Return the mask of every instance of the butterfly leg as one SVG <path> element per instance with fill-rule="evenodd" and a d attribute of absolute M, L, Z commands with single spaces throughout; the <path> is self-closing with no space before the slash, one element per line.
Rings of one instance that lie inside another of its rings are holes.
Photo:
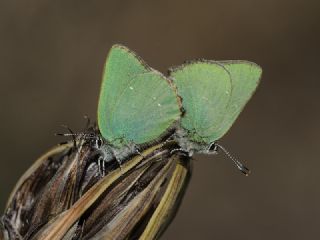
<path fill-rule="evenodd" d="M 122 175 L 123 172 L 122 167 L 122 161 L 120 159 L 116 158 L 115 159 L 117 162 L 120 169 L 120 174 Z"/>
<path fill-rule="evenodd" d="M 144 160 L 145 157 L 146 156 L 142 154 L 138 148 L 135 148 L 135 150 L 136 154 L 137 154 L 143 158 Z"/>
<path fill-rule="evenodd" d="M 181 148 L 177 148 L 172 150 L 171 149 L 170 154 L 173 155 L 174 153 L 178 153 L 176 152 L 180 153 L 185 156 L 189 157 L 190 156 L 189 152 Z"/>
<path fill-rule="evenodd" d="M 84 119 L 86 120 L 85 128 L 82 130 L 85 132 L 89 129 L 91 122 L 91 121 L 88 115 L 84 115 Z"/>
<path fill-rule="evenodd" d="M 120 169 L 121 176 L 122 174 L 122 162 L 121 158 L 117 157 L 117 156 L 110 148 L 110 152 L 113 157 L 114 161 L 115 159 L 116 161 L 117 162 Z"/>
<path fill-rule="evenodd" d="M 99 172 L 102 177 L 104 177 L 106 172 L 106 165 L 105 167 L 106 162 L 102 155 L 100 155 L 97 161 L 98 165 Z"/>

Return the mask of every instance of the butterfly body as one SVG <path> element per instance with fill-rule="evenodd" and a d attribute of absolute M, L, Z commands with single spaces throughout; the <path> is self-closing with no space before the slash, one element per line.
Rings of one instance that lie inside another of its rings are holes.
<path fill-rule="evenodd" d="M 205 154 L 209 154 L 209 155 L 213 154 L 217 154 L 217 153 L 216 149 L 212 148 L 212 144 L 213 146 L 215 142 L 213 142 L 209 144 L 203 140 L 201 141 L 191 141 L 189 138 L 190 133 L 186 130 L 179 126 L 178 128 L 177 126 L 175 133 L 173 137 L 180 147 L 178 150 L 183 152 L 190 157 L 191 157 L 196 153 Z"/>
<path fill-rule="evenodd" d="M 105 162 L 110 162 L 114 160 L 118 161 L 120 163 L 124 161 L 124 159 L 128 157 L 137 153 L 137 146 L 134 144 L 130 144 L 122 146 L 124 147 L 118 148 L 113 146 L 113 145 L 106 143 L 99 148 L 99 152 L 100 152 L 102 157 Z"/>

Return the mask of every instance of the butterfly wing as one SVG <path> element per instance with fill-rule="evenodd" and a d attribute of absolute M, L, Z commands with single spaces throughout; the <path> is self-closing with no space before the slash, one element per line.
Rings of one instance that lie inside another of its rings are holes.
<path fill-rule="evenodd" d="M 134 53 L 124 46 L 116 45 L 111 49 L 106 62 L 101 89 L 98 107 L 98 122 L 101 133 L 103 137 L 113 144 L 119 147 L 123 144 L 121 140 L 141 144 L 156 139 L 180 117 L 180 111 L 178 99 L 174 90 L 167 78 L 158 72 L 147 66 L 145 62 Z"/>
<path fill-rule="evenodd" d="M 210 61 L 200 61 L 190 64 L 184 65 L 175 69 L 170 74 L 178 88 L 178 92 L 182 98 L 182 104 L 186 111 L 186 115 L 182 119 L 181 126 L 188 130 L 194 131 L 207 143 L 215 141 L 222 137 L 230 128 L 253 93 L 257 86 L 262 72 L 260 67 L 253 63 L 245 61 L 224 61 L 220 62 Z M 198 140 L 191 136 L 191 140 Z"/>
<path fill-rule="evenodd" d="M 242 110 L 253 94 L 259 83 L 262 74 L 262 70 L 259 66 L 254 63 L 246 61 L 223 61 L 219 62 L 230 72 L 232 83 L 232 92 L 231 96 L 224 119 L 221 123 L 220 127 L 215 133 L 214 137 L 216 140 L 222 137 L 230 128 Z"/>
<path fill-rule="evenodd" d="M 206 61 L 195 61 L 170 70 L 170 76 L 176 85 L 178 90 L 178 94 L 182 97 L 182 105 L 186 112 L 185 113 L 181 120 L 182 127 L 188 131 L 190 140 L 197 142 L 207 143 L 211 142 L 216 130 L 220 128 L 221 121 L 223 121 L 226 110 L 229 103 L 232 88 L 230 75 L 223 65 Z"/>

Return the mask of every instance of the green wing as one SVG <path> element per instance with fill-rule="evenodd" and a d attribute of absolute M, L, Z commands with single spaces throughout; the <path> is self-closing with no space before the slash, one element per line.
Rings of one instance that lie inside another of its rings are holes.
<path fill-rule="evenodd" d="M 201 61 L 192 63 L 179 67 L 171 72 L 171 76 L 176 84 L 178 89 L 178 93 L 182 98 L 182 104 L 186 111 L 186 113 L 181 122 L 182 127 L 188 130 L 190 135 L 190 139 L 197 142 L 201 142 L 209 143 L 217 140 L 225 134 L 231 126 L 245 105 L 252 95 L 258 84 L 262 72 L 260 67 L 253 63 L 242 61 L 225 61 L 221 62 L 207 61 Z"/>
<path fill-rule="evenodd" d="M 98 122 L 99 128 L 103 137 L 116 146 L 120 147 L 127 142 L 133 141 L 133 143 L 140 144 L 156 139 L 180 117 L 180 112 L 179 103 L 175 92 L 167 79 L 163 75 L 149 67 L 134 53 L 125 47 L 120 45 L 114 45 L 110 51 L 106 63 L 102 83 L 98 107 Z"/>
<path fill-rule="evenodd" d="M 171 69 L 170 76 L 176 85 L 178 90 L 178 94 L 182 97 L 182 105 L 186 112 L 181 120 L 181 124 L 189 133 L 189 139 L 193 141 L 207 143 L 211 142 L 215 133 L 219 128 L 222 120 L 223 121 L 226 110 L 229 103 L 231 92 L 231 80 L 229 72 L 221 64 L 203 61 L 198 61 L 183 65 L 175 69 Z"/>
<path fill-rule="evenodd" d="M 214 134 L 215 140 L 221 138 L 230 128 L 242 110 L 253 94 L 259 83 L 260 78 L 262 73 L 262 69 L 254 63 L 246 61 L 222 61 L 221 64 L 228 70 L 231 75 L 232 85 L 232 92 L 231 97 L 224 119 L 219 128 Z"/>

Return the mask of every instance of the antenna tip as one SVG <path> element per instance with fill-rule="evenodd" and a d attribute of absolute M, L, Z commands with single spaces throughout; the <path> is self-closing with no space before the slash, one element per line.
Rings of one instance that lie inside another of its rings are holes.
<path fill-rule="evenodd" d="M 248 167 L 242 166 L 240 166 L 242 167 L 238 169 L 246 176 L 249 176 L 250 172 L 251 173 L 250 169 L 246 168 Z"/>

